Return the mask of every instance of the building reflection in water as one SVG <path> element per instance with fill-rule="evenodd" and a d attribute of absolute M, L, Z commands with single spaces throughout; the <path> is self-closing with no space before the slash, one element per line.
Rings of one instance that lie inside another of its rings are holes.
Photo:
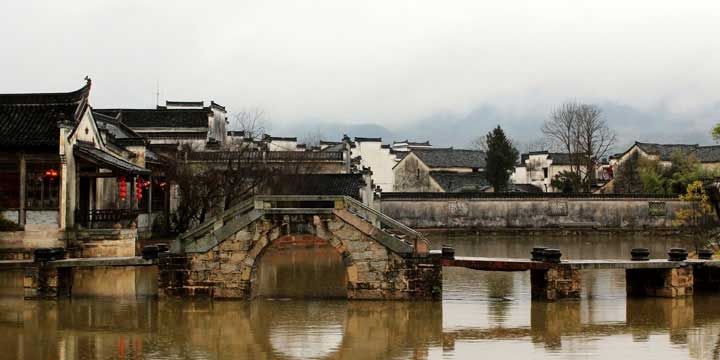
<path fill-rule="evenodd" d="M 82 299 L 54 302 L 39 301 L 14 304 L 23 314 L 23 321 L 12 324 L 1 323 L 10 336 L 4 336 L 0 342 L 4 350 L 26 359 L 120 358 L 125 359 L 147 358 L 296 359 L 316 358 L 337 359 L 354 358 L 354 354 L 363 354 L 363 358 L 404 358 L 427 359 L 428 348 L 440 346 L 442 339 L 442 306 L 437 302 L 258 301 L 248 302 L 201 302 L 141 300 L 130 302 Z"/>
<path fill-rule="evenodd" d="M 0 346 L 6 357 L 24 359 L 150 359 L 419 359 L 483 357 L 591 357 L 604 358 L 616 356 L 668 359 L 691 357 L 697 359 L 720 358 L 720 314 L 716 305 L 717 295 L 698 295 L 685 299 L 625 298 L 623 272 L 591 272 L 583 275 L 585 291 L 582 299 L 574 301 L 530 302 L 529 274 L 480 272 L 464 269 L 445 269 L 444 302 L 370 302 L 293 300 L 215 301 L 159 300 L 142 296 L 154 293 L 152 268 L 148 272 L 120 273 L 110 270 L 79 273 L 84 287 L 75 289 L 85 296 L 59 301 L 22 301 L 22 273 L 0 273 Z M 266 262 L 263 271 L 287 271 L 297 264 L 312 262 L 312 256 L 300 256 L 290 265 L 281 258 Z M 525 244 L 506 245 L 490 256 L 524 252 Z M 616 251 L 590 245 L 593 254 Z M 316 269 L 333 270 L 334 276 L 343 275 L 320 263 Z M 297 279 L 317 280 L 316 275 L 301 275 Z M 488 246 L 468 242 L 469 246 Z M 289 289 L 284 284 L 277 289 Z"/>

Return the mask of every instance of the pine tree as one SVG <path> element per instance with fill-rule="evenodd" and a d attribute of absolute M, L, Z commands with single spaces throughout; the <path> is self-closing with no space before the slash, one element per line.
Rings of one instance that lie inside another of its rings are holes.
<path fill-rule="evenodd" d="M 501 192 L 507 190 L 509 179 L 518 158 L 518 152 L 499 125 L 495 129 L 486 135 L 486 144 L 487 148 L 486 159 L 486 176 L 488 181 L 493 187 L 495 192 Z"/>

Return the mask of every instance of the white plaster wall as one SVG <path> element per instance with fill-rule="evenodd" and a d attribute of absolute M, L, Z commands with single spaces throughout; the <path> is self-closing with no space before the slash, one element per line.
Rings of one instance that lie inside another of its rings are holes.
<path fill-rule="evenodd" d="M 395 160 L 395 155 L 390 154 L 390 148 L 382 148 L 382 142 L 357 142 L 355 148 L 351 150 L 352 157 L 361 156 L 360 166 L 368 167 L 373 171 L 372 178 L 374 184 L 381 187 L 384 192 L 389 192 L 394 190 L 394 177 L 393 168 L 397 163 Z"/>
<path fill-rule="evenodd" d="M 269 151 L 298 151 L 297 146 L 297 141 L 281 140 L 273 140 L 268 143 L 268 147 Z"/>
<path fill-rule="evenodd" d="M 26 224 L 29 225 L 33 224 L 42 225 L 52 225 L 56 227 L 58 226 L 58 221 L 59 211 L 51 210 L 26 210 Z"/>
<path fill-rule="evenodd" d="M 142 213 L 138 215 L 138 231 L 152 231 L 152 225 L 154 221 L 158 216 L 162 216 L 164 212 L 158 211 L 151 214 L 146 213 Z"/>
<path fill-rule="evenodd" d="M 525 167 L 523 166 L 518 166 L 520 167 L 515 167 L 514 171 L 511 175 L 511 182 L 515 184 L 527 184 L 527 171 Z"/>

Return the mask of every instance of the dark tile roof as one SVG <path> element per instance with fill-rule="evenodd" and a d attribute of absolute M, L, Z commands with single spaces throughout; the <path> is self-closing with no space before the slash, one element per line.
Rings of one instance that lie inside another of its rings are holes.
<path fill-rule="evenodd" d="M 121 122 L 132 128 L 208 128 L 208 110 L 204 109 L 94 109 L 95 112 L 113 117 L 117 117 Z"/>
<path fill-rule="evenodd" d="M 573 162 L 571 160 L 571 154 L 567 153 L 549 153 L 548 156 L 552 161 L 552 165 L 573 165 Z M 583 155 L 577 154 L 577 156 L 581 156 Z"/>
<path fill-rule="evenodd" d="M 356 142 L 382 142 L 382 138 L 380 137 L 355 137 L 354 140 Z"/>
<path fill-rule="evenodd" d="M 226 107 L 219 104 L 218 104 L 211 100 L 211 102 L 210 107 L 213 108 L 220 110 L 224 112 L 226 112 Z"/>
<path fill-rule="evenodd" d="M 79 142 L 73 146 L 75 155 L 93 163 L 98 166 L 112 170 L 121 174 L 132 175 L 149 175 L 150 171 L 131 163 L 126 160 L 119 158 L 103 150 L 96 148 L 92 145 Z"/>
<path fill-rule="evenodd" d="M 87 84 L 81 89 L 67 93 L 0 94 L 0 148 L 11 150 L 25 149 L 48 150 L 54 149 L 56 152 L 59 145 L 59 133 L 58 122 L 64 122 L 77 123 L 86 110 L 91 84 L 89 80 Z"/>
<path fill-rule="evenodd" d="M 303 151 L 260 151 L 255 150 L 251 151 L 203 151 L 191 152 L 187 154 L 187 159 L 193 161 L 225 161 L 243 159 L 254 161 L 297 161 L 301 162 L 306 161 L 343 161 L 343 153 L 326 151 L 319 152 Z"/>
<path fill-rule="evenodd" d="M 521 193 L 542 193 L 543 191 L 542 189 L 534 185 L 530 184 L 510 184 L 508 190 L 506 191 L 510 192 Z"/>
<path fill-rule="evenodd" d="M 552 160 L 552 165 L 572 165 L 571 156 L 567 153 L 556 153 L 545 151 L 532 151 L 534 152 L 525 153 L 521 154 L 520 159 L 520 164 L 517 166 L 524 166 L 526 161 L 528 160 L 531 155 L 541 155 L 545 154 L 548 158 Z M 578 154 L 577 156 L 583 156 Z"/>
<path fill-rule="evenodd" d="M 712 146 L 701 146 L 697 148 L 696 155 L 700 162 L 710 163 L 715 162 L 720 162 L 720 145 L 714 145 Z"/>
<path fill-rule="evenodd" d="M 230 130 L 228 131 L 227 132 L 227 136 L 240 137 L 245 137 L 245 131 L 241 130 Z"/>
<path fill-rule="evenodd" d="M 273 182 L 270 186 L 272 193 L 276 195 L 340 195 L 349 196 L 360 199 L 360 190 L 365 184 L 362 174 L 298 174 L 294 175 L 275 176 Z"/>
<path fill-rule="evenodd" d="M 707 163 L 720 162 L 720 146 L 716 145 L 710 146 L 700 146 L 697 144 L 662 144 L 644 143 L 636 142 L 635 145 L 647 154 L 659 156 L 660 160 L 665 161 L 672 161 L 672 155 L 677 152 L 684 155 L 694 155 L 701 163 Z"/>
<path fill-rule="evenodd" d="M 338 143 L 330 145 L 320 151 L 329 152 L 341 152 L 345 150 L 345 145 L 342 143 Z"/>
<path fill-rule="evenodd" d="M 442 149 L 438 148 L 434 149 L 429 148 L 427 149 L 412 149 L 411 152 L 417 156 L 422 161 L 431 168 L 448 168 L 452 167 L 469 168 L 485 168 L 486 164 L 486 157 L 484 151 L 474 150 L 467 150 L 447 148 Z"/>
<path fill-rule="evenodd" d="M 200 107 L 200 108 L 204 107 L 204 101 L 166 101 L 166 106 L 164 107 Z"/>
<path fill-rule="evenodd" d="M 115 118 L 93 111 L 93 118 L 94 118 L 99 130 L 108 132 L 109 141 L 121 146 L 145 145 L 146 139 L 124 124 L 120 122 Z"/>
<path fill-rule="evenodd" d="M 536 155 L 549 154 L 549 152 L 547 151 L 533 151 L 526 153 L 522 153 L 520 156 L 520 163 L 523 164 L 529 159 L 530 155 Z"/>
<path fill-rule="evenodd" d="M 146 149 L 145 153 L 145 157 L 146 163 L 159 164 L 159 165 L 168 164 L 168 160 L 161 156 L 161 155 L 150 149 Z"/>
<path fill-rule="evenodd" d="M 644 152 L 651 155 L 658 155 L 661 161 L 670 161 L 673 153 L 678 152 L 685 154 L 693 153 L 697 149 L 698 145 L 696 144 L 663 144 L 643 143 L 637 142 L 634 144 Z"/>
<path fill-rule="evenodd" d="M 431 172 L 430 175 L 446 193 L 447 192 L 483 191 L 490 186 L 487 180 L 484 172 L 455 173 L 445 172 Z"/>
<path fill-rule="evenodd" d="M 393 145 L 400 144 L 406 144 L 409 146 L 431 146 L 430 142 L 429 140 L 424 142 L 413 142 L 406 139 L 407 140 L 401 141 L 393 141 Z"/>
<path fill-rule="evenodd" d="M 263 139 L 265 140 L 274 141 L 272 140 L 283 141 L 297 141 L 297 137 L 283 137 L 273 136 L 266 134 L 264 136 L 263 134 Z"/>

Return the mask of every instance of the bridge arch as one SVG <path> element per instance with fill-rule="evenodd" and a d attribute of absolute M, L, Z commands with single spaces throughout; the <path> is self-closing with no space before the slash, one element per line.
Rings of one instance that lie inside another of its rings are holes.
<path fill-rule="evenodd" d="M 250 256 L 252 263 L 246 265 L 251 267 L 250 286 L 250 298 L 269 296 L 292 297 L 347 297 L 348 287 L 352 287 L 357 281 L 358 268 L 352 254 L 347 249 L 347 245 L 339 238 L 326 231 L 306 231 L 286 234 L 274 232 L 265 245 L 257 248 L 258 252 L 256 256 Z M 293 269 L 288 272 L 288 266 Z"/>
<path fill-rule="evenodd" d="M 345 269 L 347 298 L 352 299 L 440 299 L 442 275 L 439 257 L 413 251 L 412 243 L 391 234 L 369 221 L 344 208 L 321 209 L 271 208 L 256 206 L 255 210 L 218 220 L 213 224 L 203 224 L 197 232 L 180 238 L 176 246 L 185 251 L 160 259 L 159 295 L 201 296 L 252 299 L 254 290 L 262 279 L 258 278 L 258 266 L 262 257 L 273 244 L 289 237 L 312 236 L 327 242 L 341 258 Z"/>

